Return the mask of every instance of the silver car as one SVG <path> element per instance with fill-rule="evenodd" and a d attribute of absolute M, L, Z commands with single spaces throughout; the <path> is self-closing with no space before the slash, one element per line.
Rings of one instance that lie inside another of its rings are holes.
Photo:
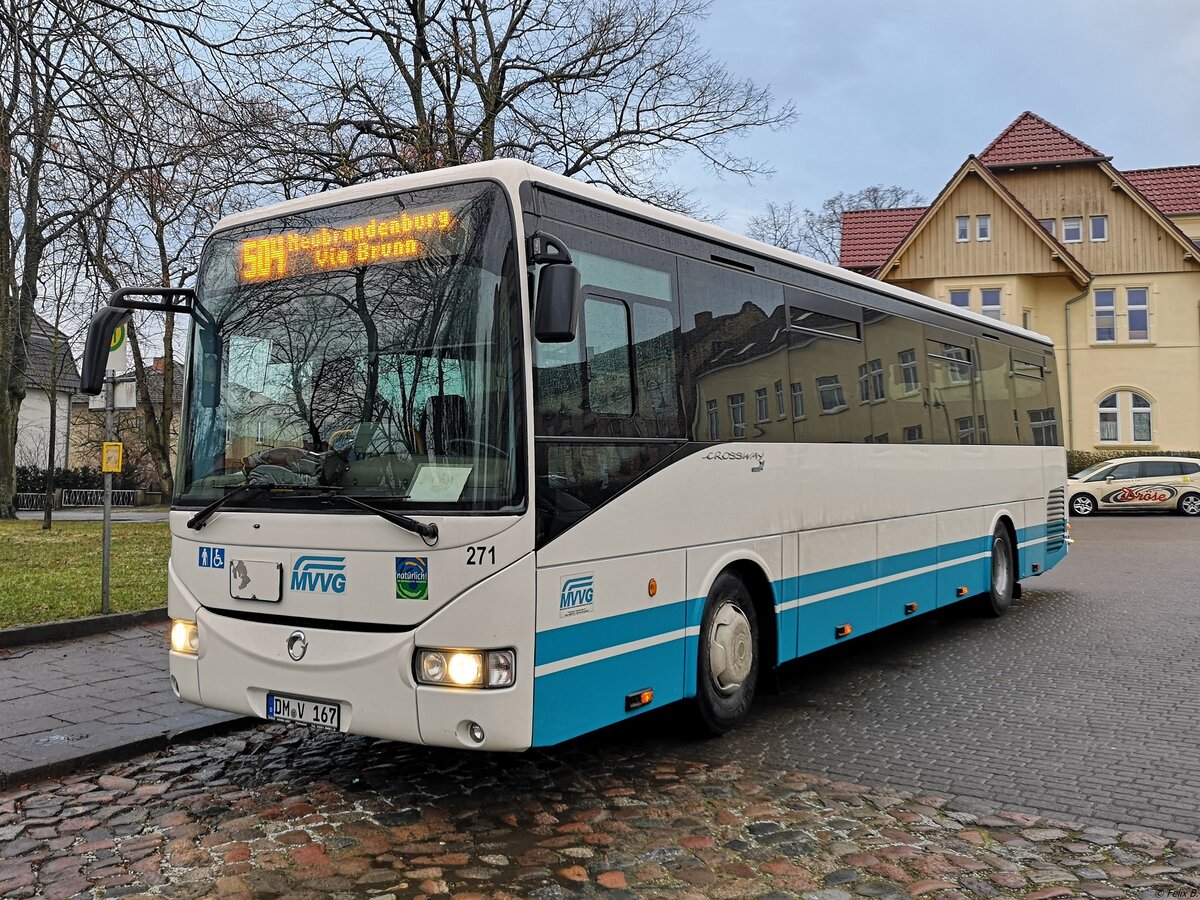
<path fill-rule="evenodd" d="M 1087 468 L 1070 477 L 1068 483 L 1068 502 L 1072 515 L 1085 516 L 1104 510 L 1155 509 L 1172 509 L 1189 516 L 1200 516 L 1200 460 L 1172 457 L 1139 457 L 1105 461 Z"/>

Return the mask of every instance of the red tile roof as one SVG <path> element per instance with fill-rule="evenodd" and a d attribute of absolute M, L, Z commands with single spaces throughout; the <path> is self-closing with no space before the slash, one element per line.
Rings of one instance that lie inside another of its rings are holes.
<path fill-rule="evenodd" d="M 884 263 L 924 213 L 928 207 L 907 207 L 904 208 L 856 210 L 843 213 L 839 265 L 848 268 L 874 268 Z"/>
<path fill-rule="evenodd" d="M 1015 166 L 1074 161 L 1092 161 L 1106 158 L 1102 153 L 1032 112 L 1026 111 L 1015 120 L 979 155 L 979 159 L 989 167 Z"/>
<path fill-rule="evenodd" d="M 1200 213 L 1200 165 L 1192 165 L 1126 171 L 1122 173 L 1141 193 L 1167 215 L 1195 214 Z"/>

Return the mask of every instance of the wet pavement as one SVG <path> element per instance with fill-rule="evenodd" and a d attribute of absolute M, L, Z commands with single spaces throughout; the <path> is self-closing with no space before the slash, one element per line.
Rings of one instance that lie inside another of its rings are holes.
<path fill-rule="evenodd" d="M 550 898 L 578 896 L 848 899 L 852 897 L 1025 898 L 1196 896 L 1200 891 L 1200 842 L 1106 828 L 840 782 L 786 769 L 765 769 L 732 761 L 716 766 L 647 745 L 625 728 L 605 733 L 604 739 L 520 755 L 486 755 L 417 748 L 326 733 L 290 730 L 273 724 L 0 796 L 0 897 L 162 895 L 176 897 L 446 897 Z"/>

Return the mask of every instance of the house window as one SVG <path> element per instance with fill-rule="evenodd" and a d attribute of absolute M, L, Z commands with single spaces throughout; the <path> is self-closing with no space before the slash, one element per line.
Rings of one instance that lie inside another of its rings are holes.
<path fill-rule="evenodd" d="M 1001 320 L 1001 290 L 996 288 L 986 288 L 981 290 L 981 314 L 997 320 Z"/>
<path fill-rule="evenodd" d="M 1056 220 L 1052 217 L 1047 219 L 1039 219 L 1038 222 L 1043 229 L 1052 236 L 1054 236 L 1056 231 Z"/>
<path fill-rule="evenodd" d="M 1058 446 L 1058 442 L 1056 411 L 1054 407 L 1028 410 L 1034 444 L 1038 446 Z"/>
<path fill-rule="evenodd" d="M 1152 418 L 1153 414 L 1151 401 L 1135 391 L 1115 391 L 1104 397 L 1098 404 L 1099 434 L 1100 441 L 1104 443 L 1125 443 L 1127 436 L 1122 425 L 1122 411 L 1127 408 L 1130 414 L 1129 421 L 1132 427 L 1131 439 L 1135 443 L 1150 443 L 1153 438 Z"/>
<path fill-rule="evenodd" d="M 923 426 L 919 424 L 911 426 L 904 427 L 904 441 L 907 443 L 923 443 Z"/>
<path fill-rule="evenodd" d="M 1131 417 L 1133 429 L 1133 442 L 1150 442 L 1152 438 L 1152 411 L 1150 402 L 1140 394 L 1131 391 Z"/>
<path fill-rule="evenodd" d="M 709 439 L 713 441 L 719 440 L 720 429 L 719 412 L 717 400 L 708 400 L 706 404 L 707 408 Z"/>
<path fill-rule="evenodd" d="M 805 417 L 803 392 L 802 383 L 791 383 L 792 413 L 794 419 L 801 419 Z"/>
<path fill-rule="evenodd" d="M 817 385 L 823 414 L 837 413 L 847 408 L 839 376 L 822 376 L 817 378 Z"/>
<path fill-rule="evenodd" d="M 858 366 L 858 380 L 860 395 L 860 403 L 867 403 L 870 399 L 870 394 L 868 368 L 866 364 Z"/>
<path fill-rule="evenodd" d="M 1066 243 L 1077 243 L 1082 241 L 1082 217 L 1065 217 L 1063 220 L 1063 241 Z"/>
<path fill-rule="evenodd" d="M 970 294 L 969 290 L 951 290 L 949 294 L 951 306 L 964 309 L 969 308 L 969 302 Z"/>
<path fill-rule="evenodd" d="M 956 419 L 957 439 L 959 444 L 974 444 L 974 421 L 973 417 L 968 416 Z"/>
<path fill-rule="evenodd" d="M 885 390 L 882 360 L 877 358 L 868 361 L 868 365 L 870 376 L 872 399 L 876 402 L 885 400 Z"/>
<path fill-rule="evenodd" d="M 990 215 L 978 215 L 976 218 L 976 235 L 978 241 L 990 241 Z"/>
<path fill-rule="evenodd" d="M 728 396 L 732 427 L 732 433 L 734 438 L 743 438 L 745 434 L 745 395 L 742 393 L 731 395 Z"/>
<path fill-rule="evenodd" d="M 756 421 L 761 422 L 769 420 L 769 408 L 768 393 L 766 388 L 761 388 L 755 390 L 756 408 Z"/>
<path fill-rule="evenodd" d="M 1111 289 L 1098 289 L 1094 293 L 1095 343 L 1115 342 L 1116 333 L 1115 324 L 1115 291 Z"/>
<path fill-rule="evenodd" d="M 1099 434 L 1101 442 L 1119 442 L 1119 422 L 1118 393 L 1112 393 L 1101 400 L 1098 406 L 1099 420 Z"/>
<path fill-rule="evenodd" d="M 777 411 L 777 415 L 781 418 L 786 415 L 783 382 L 782 380 L 777 380 L 774 385 Z"/>
<path fill-rule="evenodd" d="M 1126 288 L 1126 295 L 1128 341 L 1149 341 L 1148 322 L 1148 290 L 1144 288 Z"/>
<path fill-rule="evenodd" d="M 255 421 L 255 435 L 256 443 L 261 444 L 267 443 L 267 423 L 261 420 Z"/>
<path fill-rule="evenodd" d="M 1033 313 L 1032 309 L 1027 308 L 1022 310 L 1022 327 L 1028 330 L 1032 330 L 1032 317 Z"/>
<path fill-rule="evenodd" d="M 1107 231 L 1107 215 L 1089 217 L 1089 237 L 1092 242 L 1102 242 L 1107 241 L 1108 236 Z"/>
<path fill-rule="evenodd" d="M 903 384 L 905 393 L 909 394 L 917 392 L 920 388 L 919 374 L 915 349 L 900 351 L 899 356 Z"/>
<path fill-rule="evenodd" d="M 977 419 L 979 443 L 984 444 L 988 443 L 988 434 L 986 420 L 986 416 L 978 416 Z"/>
<path fill-rule="evenodd" d="M 956 219 L 956 242 L 966 242 L 969 240 L 970 216 L 958 216 Z"/>

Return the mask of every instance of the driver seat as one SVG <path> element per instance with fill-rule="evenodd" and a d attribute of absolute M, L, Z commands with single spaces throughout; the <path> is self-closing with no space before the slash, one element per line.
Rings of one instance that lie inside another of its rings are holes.
<path fill-rule="evenodd" d="M 447 455 L 449 446 L 467 436 L 467 419 L 465 399 L 462 395 L 450 394 L 441 394 L 428 397 L 421 416 L 420 428 L 427 454 Z"/>

